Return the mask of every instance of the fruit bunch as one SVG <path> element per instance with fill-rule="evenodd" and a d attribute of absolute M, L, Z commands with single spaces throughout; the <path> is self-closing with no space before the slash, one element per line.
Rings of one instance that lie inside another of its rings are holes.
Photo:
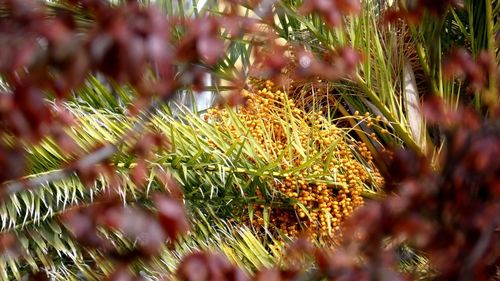
<path fill-rule="evenodd" d="M 254 158 L 249 159 L 255 163 L 278 163 L 272 179 L 268 181 L 271 188 L 271 193 L 278 193 L 269 204 L 255 206 L 254 214 L 256 218 L 249 220 L 255 226 L 260 227 L 265 225 L 265 217 L 264 213 L 268 213 L 268 222 L 281 232 L 292 237 L 307 229 L 315 237 L 330 237 L 344 220 L 358 207 L 364 204 L 363 194 L 365 187 L 377 187 L 382 185 L 382 178 L 372 162 L 372 157 L 366 146 L 350 137 L 348 129 L 340 128 L 323 116 L 323 112 L 307 112 L 297 107 L 294 101 L 284 92 L 275 88 L 272 81 L 252 81 L 251 91 L 243 93 L 247 103 L 236 111 L 239 123 L 228 117 L 230 109 L 220 107 L 209 110 L 205 118 L 221 131 L 229 134 L 231 138 L 241 142 L 246 138 L 252 138 L 251 142 L 259 146 Z M 257 196 L 266 199 L 265 195 L 257 191 Z M 243 127 L 247 135 L 241 133 Z"/>

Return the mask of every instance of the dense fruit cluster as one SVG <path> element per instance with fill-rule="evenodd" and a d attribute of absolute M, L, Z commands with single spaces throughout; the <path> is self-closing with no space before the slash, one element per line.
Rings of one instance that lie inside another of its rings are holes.
<path fill-rule="evenodd" d="M 260 146 L 253 161 L 278 161 L 282 177 L 276 177 L 271 181 L 272 191 L 278 191 L 281 195 L 279 199 L 275 197 L 273 201 L 291 202 L 288 204 L 257 205 L 255 212 L 257 219 L 251 220 L 254 226 L 264 226 L 264 207 L 269 213 L 269 222 L 282 232 L 291 236 L 297 236 L 301 230 L 307 229 L 316 237 L 329 237 L 345 218 L 351 215 L 356 208 L 364 204 L 362 193 L 365 185 L 380 186 L 382 181 L 381 176 L 373 165 L 371 155 L 365 145 L 350 138 L 347 131 L 336 126 L 324 117 L 322 112 L 306 112 L 295 105 L 294 101 L 283 92 L 274 88 L 273 82 L 252 83 L 257 87 L 251 92 L 245 92 L 246 104 L 237 111 L 238 119 L 249 132 L 247 136 Z M 241 141 L 245 136 L 241 134 L 241 128 L 228 118 L 229 110 L 221 108 L 214 108 L 209 111 L 206 117 L 219 129 L 230 134 L 231 138 Z M 259 191 L 257 195 L 264 197 Z"/>

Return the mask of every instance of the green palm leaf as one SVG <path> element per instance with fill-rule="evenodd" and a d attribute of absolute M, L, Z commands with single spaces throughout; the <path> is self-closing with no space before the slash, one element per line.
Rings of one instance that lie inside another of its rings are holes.
<path fill-rule="evenodd" d="M 169 264 L 168 269 L 172 270 L 182 253 L 199 249 L 217 249 L 236 259 L 243 254 L 246 258 L 237 262 L 250 272 L 261 266 L 268 266 L 279 261 L 278 251 L 269 252 L 269 246 L 280 244 L 271 235 L 265 240 L 256 239 L 257 232 L 240 224 L 230 225 L 221 222 L 226 219 L 251 216 L 251 206 L 248 211 L 240 207 L 265 203 L 256 194 L 257 189 L 270 196 L 267 200 L 273 200 L 274 195 L 270 185 L 274 180 L 283 178 L 294 170 L 279 169 L 282 158 L 258 158 L 258 153 L 264 152 L 248 132 L 249 128 L 240 121 L 235 111 L 231 110 L 230 122 L 237 123 L 242 136 L 248 136 L 245 142 L 240 142 L 194 114 L 187 112 L 183 115 L 174 117 L 167 106 L 157 111 L 146 124 L 148 130 L 165 134 L 172 143 L 171 151 L 159 151 L 149 163 L 153 169 L 147 179 L 146 188 L 139 188 L 134 185 L 129 176 L 130 169 L 135 165 L 135 158 L 127 153 L 128 143 L 111 159 L 122 182 L 120 193 L 126 203 L 142 202 L 148 204 L 148 194 L 164 189 L 155 176 L 155 168 L 170 171 L 184 189 L 186 205 L 194 219 L 193 223 L 201 223 L 191 234 L 178 244 L 180 253 L 165 251 L 156 264 L 157 269 L 151 269 L 151 274 L 159 270 L 158 265 Z M 91 186 L 84 186 L 75 175 L 65 179 L 45 184 L 35 189 L 14 194 L 0 206 L 1 232 L 15 232 L 20 239 L 26 259 L 14 261 L 3 260 L 0 265 L 4 267 L 9 277 L 18 278 L 27 272 L 45 269 L 60 280 L 75 278 L 81 273 L 91 280 L 111 273 L 113 267 L 109 264 L 100 260 L 104 258 L 97 252 L 83 250 L 58 221 L 58 215 L 73 206 L 89 204 L 99 194 L 105 191 L 108 185 L 107 178 L 101 177 Z M 88 85 L 93 89 L 82 89 L 86 94 L 80 95 L 78 100 L 67 102 L 66 107 L 77 120 L 77 126 L 67 129 L 68 133 L 84 151 L 89 151 L 99 142 L 114 142 L 132 127 L 134 120 L 126 116 L 117 101 L 106 97 L 110 92 L 96 79 L 91 79 Z M 52 140 L 46 139 L 41 143 L 28 149 L 31 175 L 27 178 L 34 178 L 67 165 L 72 159 L 62 152 Z M 133 247 L 133 241 L 127 241 L 119 235 L 110 233 L 109 237 L 121 248 Z M 324 175 L 310 176 L 308 181 L 336 181 Z M 320 158 L 311 154 L 303 166 L 311 165 Z M 374 193 L 373 186 L 367 186 L 367 193 Z M 141 271 L 146 271 L 147 265 L 140 265 Z M 89 264 L 98 264 L 97 269 Z M 318 154 L 328 153 L 328 149 Z M 92 93 L 101 96 L 96 98 Z"/>

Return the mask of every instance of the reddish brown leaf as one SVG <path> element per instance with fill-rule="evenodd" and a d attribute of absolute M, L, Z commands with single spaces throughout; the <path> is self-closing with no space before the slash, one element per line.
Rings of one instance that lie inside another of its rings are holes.
<path fill-rule="evenodd" d="M 17 241 L 16 236 L 12 233 L 1 233 L 0 236 L 0 257 L 3 258 L 14 258 L 18 257 L 21 253 L 21 249 L 20 246 Z"/>
<path fill-rule="evenodd" d="M 61 215 L 61 219 L 68 229 L 72 236 L 84 246 L 101 249 L 105 249 L 109 248 L 109 244 L 100 236 L 97 234 L 96 223 L 95 221 L 96 217 L 90 208 L 87 210 L 79 208 L 75 208 L 77 209 L 72 209 L 65 212 Z"/>
<path fill-rule="evenodd" d="M 156 254 L 160 251 L 161 247 L 166 241 L 166 236 L 161 226 L 154 216 L 141 209 L 125 206 L 114 206 L 110 208 L 107 208 L 100 216 L 99 223 L 111 228 L 118 230 L 131 240 L 137 242 L 143 254 L 150 255 Z"/>
<path fill-rule="evenodd" d="M 178 236 L 186 233 L 189 229 L 189 225 L 184 207 L 180 201 L 172 198 L 167 197 L 159 193 L 153 195 L 153 199 L 156 207 L 158 211 L 159 220 L 164 230 L 168 235 L 170 239 L 175 240 Z"/>
<path fill-rule="evenodd" d="M 185 256 L 177 268 L 176 276 L 182 281 L 206 281 L 210 280 L 210 273 L 209 268 L 207 262 L 207 257 L 202 253 L 196 253 Z"/>
<path fill-rule="evenodd" d="M 177 277 L 182 281 L 249 281 L 249 279 L 243 271 L 233 265 L 223 256 L 219 254 L 197 252 L 188 255 L 184 257 L 179 266 L 176 273 Z"/>
<path fill-rule="evenodd" d="M 147 164 L 145 159 L 138 159 L 136 165 L 130 172 L 130 177 L 132 181 L 137 187 L 142 188 L 147 183 L 148 175 L 148 169 Z"/>
<path fill-rule="evenodd" d="M 7 147 L 0 142 L 0 162 L 3 166 L 0 172 L 0 183 L 10 180 L 17 179 L 21 177 L 25 174 L 27 167 L 27 162 L 25 158 L 25 152 L 21 148 L 17 147 Z"/>
<path fill-rule="evenodd" d="M 335 27 L 339 27 L 342 23 L 342 16 L 355 14 L 359 13 L 361 9 L 361 5 L 359 0 L 306 0 L 300 8 L 301 13 L 307 13 L 316 12 L 322 16 L 330 26 Z"/>
<path fill-rule="evenodd" d="M 282 281 L 285 279 L 282 279 L 281 274 L 281 273 L 278 269 L 274 268 L 270 269 L 264 269 L 258 272 L 254 278 L 253 280 L 256 281 Z"/>

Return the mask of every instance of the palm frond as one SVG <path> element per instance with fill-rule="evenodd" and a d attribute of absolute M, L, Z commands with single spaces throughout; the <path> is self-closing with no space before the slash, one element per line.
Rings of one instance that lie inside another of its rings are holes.
<path fill-rule="evenodd" d="M 125 203 L 148 202 L 148 193 L 164 189 L 155 176 L 155 169 L 169 170 L 184 189 L 186 205 L 194 216 L 194 223 L 200 223 L 189 237 L 179 243 L 179 253 L 166 251 L 157 262 L 152 262 L 151 274 L 166 268 L 172 270 L 182 253 L 199 249 L 216 249 L 231 257 L 249 271 L 277 262 L 280 242 L 270 234 L 263 240 L 255 238 L 260 231 L 244 226 L 241 221 L 234 225 L 222 223 L 223 219 L 252 216 L 252 204 L 263 204 L 267 200 L 273 200 L 274 192 L 270 184 L 284 178 L 296 170 L 281 168 L 280 162 L 284 159 L 278 155 L 262 157 L 258 154 L 267 155 L 260 144 L 252 137 L 247 126 L 239 118 L 237 110 L 229 110 L 228 122 L 236 124 L 241 136 L 247 136 L 243 142 L 196 115 L 187 111 L 183 115 L 173 116 L 167 105 L 157 111 L 147 124 L 148 130 L 165 134 L 171 142 L 172 149 L 168 151 L 159 151 L 149 163 L 152 168 L 145 188 L 136 188 L 128 174 L 135 164 L 135 159 L 127 152 L 128 143 L 111 160 L 121 181 L 120 192 Z M 108 263 L 102 262 L 99 253 L 84 251 L 58 222 L 58 215 L 72 207 L 91 203 L 96 196 L 105 191 L 109 183 L 107 178 L 101 177 L 91 186 L 85 186 L 75 175 L 62 180 L 45 184 L 33 190 L 27 190 L 13 195 L 0 206 L 1 232 L 15 232 L 20 239 L 26 258 L 17 261 L 4 259 L 0 262 L 9 278 L 18 279 L 28 271 L 46 270 L 58 280 L 75 280 L 82 274 L 92 281 L 110 273 L 113 267 Z M 83 89 L 79 99 L 65 103 L 66 107 L 77 119 L 77 126 L 67 129 L 68 133 L 84 151 L 89 151 L 98 143 L 115 141 L 132 126 L 134 120 L 125 114 L 119 103 L 126 102 L 126 95 L 117 102 L 110 97 L 110 91 L 100 85 L 98 80 L 91 80 L 88 85 L 94 90 Z M 28 158 L 31 165 L 29 178 L 39 176 L 68 164 L 72 159 L 57 147 L 53 140 L 47 139 L 37 145 L 28 148 Z M 318 160 L 320 156 L 336 148 L 334 143 L 330 149 L 309 155 L 304 151 L 304 161 L 302 169 Z M 115 244 L 124 249 L 133 246 L 133 241 L 127 241 L 118 235 L 109 234 Z M 319 173 L 308 177 L 307 181 L 325 181 L 335 184 L 335 179 Z M 267 199 L 257 196 L 257 190 L 272 196 Z M 283 126 L 297 126 L 301 124 L 284 120 Z M 375 193 L 374 186 L 366 186 L 366 193 Z M 89 265 L 95 263 L 99 265 L 98 269 Z M 144 271 L 146 267 L 142 265 L 137 267 Z M 268 124 L 261 123 L 263 130 Z M 235 260 L 242 255 L 247 258 Z M 289 137 L 293 141 L 292 130 Z M 101 92 L 100 98 L 94 97 Z M 303 144 L 296 143 L 297 148 Z"/>

